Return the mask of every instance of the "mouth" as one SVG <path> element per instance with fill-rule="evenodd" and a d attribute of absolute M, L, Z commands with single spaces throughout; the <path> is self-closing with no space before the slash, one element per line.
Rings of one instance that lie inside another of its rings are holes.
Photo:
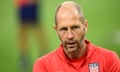
<path fill-rule="evenodd" d="M 76 42 L 69 42 L 65 45 L 69 48 L 74 48 L 76 46 Z"/>

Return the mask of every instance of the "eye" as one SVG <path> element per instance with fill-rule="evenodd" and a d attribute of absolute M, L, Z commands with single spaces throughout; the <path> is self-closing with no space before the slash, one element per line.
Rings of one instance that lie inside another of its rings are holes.
<path fill-rule="evenodd" d="M 72 26 L 71 30 L 72 28 L 72 30 L 79 29 L 81 27 L 77 25 L 73 25 L 75 26 Z"/>

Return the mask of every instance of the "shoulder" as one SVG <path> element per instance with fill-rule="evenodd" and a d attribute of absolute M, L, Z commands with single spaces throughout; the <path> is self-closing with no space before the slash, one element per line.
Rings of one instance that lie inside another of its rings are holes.
<path fill-rule="evenodd" d="M 48 61 L 49 61 L 56 56 L 56 51 L 53 51 L 49 53 L 45 55 L 44 55 L 36 60 L 36 62 L 40 62 L 44 63 Z"/>
<path fill-rule="evenodd" d="M 102 60 L 104 60 L 108 62 L 113 61 L 119 60 L 118 56 L 116 52 L 108 49 L 106 48 L 101 47 L 93 44 L 90 45 L 91 50 L 95 51 L 94 52 L 94 56 L 96 56 L 100 58 Z"/>
<path fill-rule="evenodd" d="M 53 61 L 50 59 L 54 59 L 54 58 L 56 54 L 56 52 L 54 51 L 52 52 L 51 52 L 37 59 L 34 64 L 33 71 L 36 72 L 46 72 L 46 70 L 48 70 L 50 63 L 50 61 Z"/>
<path fill-rule="evenodd" d="M 110 50 L 104 49 L 103 49 L 101 53 L 104 53 L 102 55 L 105 57 L 103 59 L 105 63 L 110 65 L 111 64 L 115 63 L 119 63 L 119 58 L 116 52 Z"/>
<path fill-rule="evenodd" d="M 114 69 L 119 70 L 120 72 L 120 67 L 119 69 L 120 65 L 120 61 L 118 56 L 117 53 L 111 50 L 106 49 L 108 48 L 104 48 L 97 46 L 95 46 L 96 50 L 96 53 L 100 55 L 98 56 L 100 56 L 103 63 L 105 70 L 106 68 L 108 72 L 108 70 L 112 70 L 111 71 L 111 72 L 115 72 L 117 71 L 112 71 Z"/>
<path fill-rule="evenodd" d="M 88 50 L 93 57 L 95 56 L 96 57 L 100 59 L 101 60 L 102 59 L 109 60 L 109 61 L 113 59 L 118 59 L 118 58 L 117 54 L 113 51 L 106 48 L 101 47 L 96 45 L 91 42 L 87 41 L 88 46 Z M 94 54 L 93 55 L 93 53 L 94 53 Z"/>
<path fill-rule="evenodd" d="M 116 52 L 113 51 L 106 48 L 100 47 L 95 45 L 91 46 L 95 49 L 95 54 L 94 55 L 98 57 L 102 63 L 103 67 L 105 72 L 120 72 L 120 67 L 119 69 L 120 65 L 120 61 L 118 56 Z"/>
<path fill-rule="evenodd" d="M 49 53 L 44 55 L 37 59 L 37 61 L 45 61 L 49 60 L 53 57 L 55 57 L 56 53 L 56 51 L 53 51 Z"/>
<path fill-rule="evenodd" d="M 110 50 L 106 48 L 100 47 L 98 47 L 97 50 L 98 54 L 99 53 L 106 58 L 113 58 L 111 59 L 115 58 L 118 58 L 117 53 L 114 51 Z"/>
<path fill-rule="evenodd" d="M 88 52 L 89 50 L 92 54 L 92 56 L 94 52 L 95 54 L 93 55 L 97 56 L 96 55 L 101 57 L 102 55 L 102 57 L 105 56 L 110 56 L 111 55 L 116 56 L 116 53 L 113 51 L 106 48 L 101 47 L 92 43 L 93 42 L 87 41 L 88 48 Z"/>
<path fill-rule="evenodd" d="M 96 52 L 97 53 L 103 56 L 108 57 L 118 57 L 115 51 L 110 50 L 106 48 L 105 48 L 98 46 L 94 45 L 91 47 L 94 47 Z"/>

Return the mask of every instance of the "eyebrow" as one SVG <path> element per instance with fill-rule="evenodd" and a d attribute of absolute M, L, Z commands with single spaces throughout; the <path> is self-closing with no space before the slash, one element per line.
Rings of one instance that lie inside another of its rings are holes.
<path fill-rule="evenodd" d="M 80 28 L 80 26 L 79 26 L 75 24 L 75 26 L 74 24 L 71 28 L 73 29 L 74 28 Z"/>
<path fill-rule="evenodd" d="M 60 31 L 63 30 L 67 30 L 69 28 L 65 27 L 61 27 L 60 30 Z"/>

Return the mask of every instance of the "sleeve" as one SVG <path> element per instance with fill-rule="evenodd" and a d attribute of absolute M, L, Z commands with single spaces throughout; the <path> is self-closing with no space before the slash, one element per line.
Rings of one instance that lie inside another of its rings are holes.
<path fill-rule="evenodd" d="M 44 64 L 45 63 L 40 60 L 37 60 L 34 64 L 33 68 L 33 72 L 47 72 L 46 68 Z"/>
<path fill-rule="evenodd" d="M 104 72 L 120 72 L 120 61 L 116 53 L 112 52 L 110 52 L 106 54 L 105 57 L 105 62 L 104 65 L 105 67 L 104 70 L 105 68 Z"/>

